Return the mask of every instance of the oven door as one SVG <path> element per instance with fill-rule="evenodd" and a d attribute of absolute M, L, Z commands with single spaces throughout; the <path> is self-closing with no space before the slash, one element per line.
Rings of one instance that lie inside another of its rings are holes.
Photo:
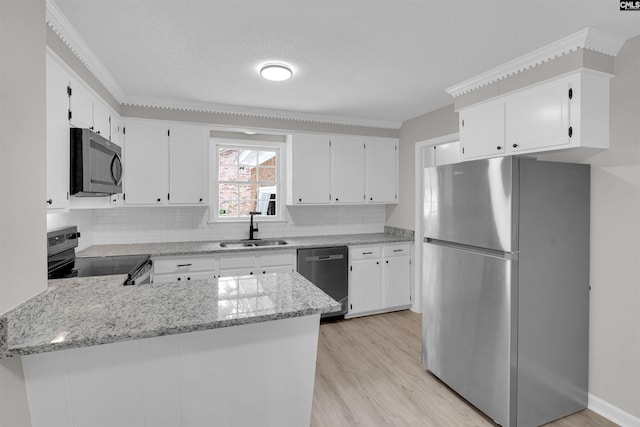
<path fill-rule="evenodd" d="M 124 285 L 136 285 L 147 284 L 151 283 L 151 277 L 153 269 L 153 263 L 151 259 L 147 259 L 144 263 L 129 273 L 129 277 L 124 283 Z"/>

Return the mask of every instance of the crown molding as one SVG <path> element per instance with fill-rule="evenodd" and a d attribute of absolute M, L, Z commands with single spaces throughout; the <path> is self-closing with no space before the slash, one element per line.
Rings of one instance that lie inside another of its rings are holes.
<path fill-rule="evenodd" d="M 184 111 L 214 113 L 245 117 L 269 119 L 291 120 L 304 122 L 337 125 L 356 126 L 398 130 L 402 122 L 314 114 L 298 112 L 252 108 L 209 103 L 188 102 L 165 99 L 144 98 L 127 96 L 117 82 L 75 28 L 52 0 L 46 0 L 46 23 L 86 68 L 114 97 L 121 105 Z"/>
<path fill-rule="evenodd" d="M 616 57 L 625 40 L 593 28 L 586 28 L 578 32 L 508 62 L 446 89 L 449 95 L 456 97 L 523 71 L 581 48 Z"/>
<path fill-rule="evenodd" d="M 142 97 L 127 97 L 122 104 L 127 106 L 144 108 L 148 108 L 227 115 L 241 117 L 298 121 L 312 123 L 335 125 L 351 126 L 399 130 L 402 122 L 327 115 L 281 110 L 263 109 L 211 103 L 184 101 Z"/>
<path fill-rule="evenodd" d="M 88 70 L 114 97 L 120 104 L 126 96 L 119 85 L 103 64 L 58 7 L 52 0 L 46 0 L 46 23 Z"/>

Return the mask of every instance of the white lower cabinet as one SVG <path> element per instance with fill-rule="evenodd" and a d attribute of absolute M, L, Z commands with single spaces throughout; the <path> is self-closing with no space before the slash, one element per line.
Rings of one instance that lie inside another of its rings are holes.
<path fill-rule="evenodd" d="M 383 247 L 382 281 L 384 284 L 383 304 L 385 308 L 404 307 L 411 304 L 411 294 L 410 290 L 411 276 L 411 249 L 409 244 L 400 244 L 396 245 L 390 245 Z"/>
<path fill-rule="evenodd" d="M 156 283 L 182 281 L 188 282 L 194 280 L 214 278 L 217 277 L 219 270 L 218 264 L 219 262 L 217 257 L 212 255 L 206 256 L 193 256 L 163 257 L 153 258 L 154 267 L 153 274 L 153 282 Z"/>
<path fill-rule="evenodd" d="M 352 261 L 350 268 L 349 289 L 349 315 L 363 314 L 381 309 L 382 308 L 380 259 L 363 259 Z"/>
<path fill-rule="evenodd" d="M 219 277 L 263 274 L 279 272 L 290 272 L 295 271 L 296 255 L 295 250 L 280 250 L 276 251 L 249 251 L 240 253 L 224 254 L 220 255 L 219 265 L 220 265 Z"/>
<path fill-rule="evenodd" d="M 349 249 L 350 262 L 349 273 L 349 310 L 346 317 L 354 317 L 408 308 L 411 304 L 411 244 L 407 243 L 399 244 L 355 246 Z"/>

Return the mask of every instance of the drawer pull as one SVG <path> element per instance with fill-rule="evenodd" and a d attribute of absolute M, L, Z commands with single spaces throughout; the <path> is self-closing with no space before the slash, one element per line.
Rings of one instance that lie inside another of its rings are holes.
<path fill-rule="evenodd" d="M 401 249 L 396 249 L 392 251 L 395 253 L 396 252 L 402 252 L 405 250 Z"/>
<path fill-rule="evenodd" d="M 177 267 L 187 267 L 193 265 L 190 263 L 186 263 L 188 264 L 178 264 Z"/>
<path fill-rule="evenodd" d="M 363 252 L 362 255 L 371 255 L 374 253 L 372 252 Z"/>

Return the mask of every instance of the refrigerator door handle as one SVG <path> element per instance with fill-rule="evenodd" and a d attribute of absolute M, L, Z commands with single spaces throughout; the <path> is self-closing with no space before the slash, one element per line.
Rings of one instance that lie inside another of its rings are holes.
<path fill-rule="evenodd" d="M 497 250 L 456 243 L 435 239 L 424 237 L 423 242 L 436 245 L 443 246 L 459 250 L 498 258 L 517 261 L 519 258 L 519 252 L 505 252 Z"/>

